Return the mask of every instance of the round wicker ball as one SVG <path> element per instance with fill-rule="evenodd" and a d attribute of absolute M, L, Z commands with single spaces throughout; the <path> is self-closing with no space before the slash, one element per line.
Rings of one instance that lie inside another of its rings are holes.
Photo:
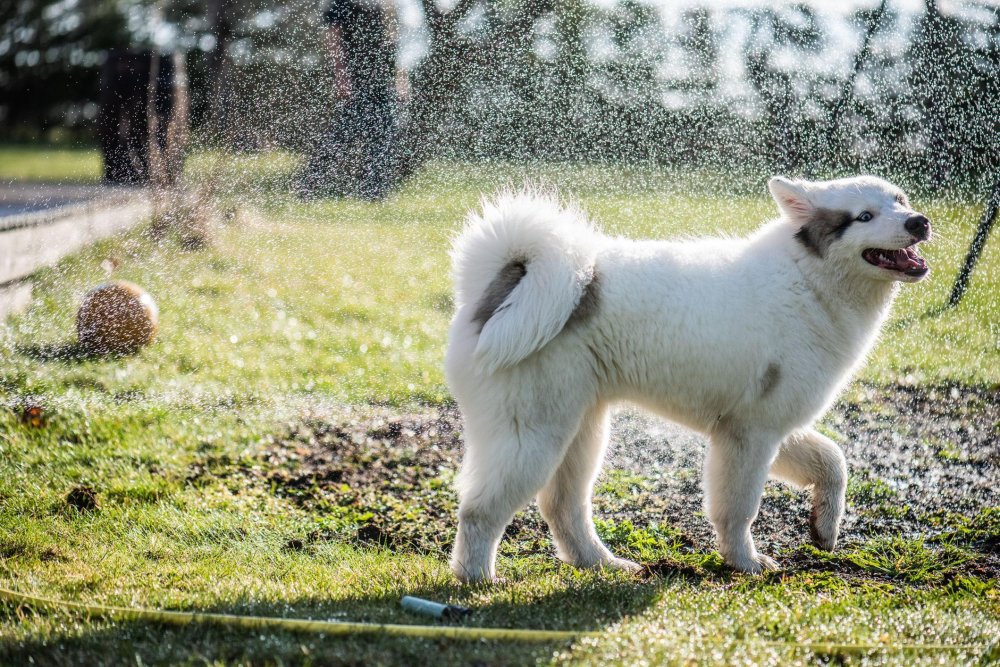
<path fill-rule="evenodd" d="M 158 325 L 158 309 L 151 296 L 137 285 L 124 281 L 112 281 L 97 286 L 86 294 L 77 314 L 77 332 L 80 346 L 89 353 L 103 355 L 134 353 L 154 340 Z"/>

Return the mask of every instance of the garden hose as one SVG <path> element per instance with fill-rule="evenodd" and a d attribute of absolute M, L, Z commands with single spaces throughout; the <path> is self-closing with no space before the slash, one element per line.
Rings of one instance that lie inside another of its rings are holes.
<path fill-rule="evenodd" d="M 424 639 L 491 640 L 523 642 L 564 642 L 584 637 L 597 638 L 601 636 L 600 632 L 413 625 L 328 621 L 158 610 L 141 608 L 129 608 L 72 602 L 20 593 L 0 587 L 0 599 L 15 606 L 26 605 L 39 608 L 76 610 L 97 618 L 132 621 L 145 621 L 175 625 L 207 624 L 252 629 L 264 629 L 327 634 L 332 636 L 367 635 L 420 638 Z M 799 642 L 762 641 L 758 643 L 773 648 L 806 650 L 815 653 L 921 652 L 945 652 L 992 653 L 996 647 L 965 644 L 918 644 Z"/>
<path fill-rule="evenodd" d="M 530 642 L 566 641 L 587 636 L 597 636 L 597 633 L 581 631 L 435 626 L 326 621 L 194 612 L 168 611 L 155 609 L 131 608 L 79 603 L 24 594 L 0 587 L 0 598 L 12 604 L 55 609 L 64 608 L 86 613 L 93 617 L 130 621 L 141 620 L 176 625 L 206 624 L 253 629 L 265 629 L 328 634 L 333 636 L 356 635 L 375 635 L 424 638 L 429 639 L 498 640 Z"/>

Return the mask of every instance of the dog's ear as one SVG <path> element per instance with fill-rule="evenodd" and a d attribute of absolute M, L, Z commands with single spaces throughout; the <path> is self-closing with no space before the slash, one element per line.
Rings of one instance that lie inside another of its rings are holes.
<path fill-rule="evenodd" d="M 815 211 L 815 207 L 811 200 L 805 183 L 801 181 L 794 181 L 776 175 L 769 180 L 768 187 L 771 194 L 784 216 L 794 223 L 799 224 L 804 224 L 810 220 Z"/>

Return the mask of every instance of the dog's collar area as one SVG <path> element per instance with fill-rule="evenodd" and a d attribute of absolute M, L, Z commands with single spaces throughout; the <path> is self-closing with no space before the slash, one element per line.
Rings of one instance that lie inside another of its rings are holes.
<path fill-rule="evenodd" d="M 928 272 L 928 266 L 924 258 L 916 252 L 915 245 L 900 249 L 889 249 L 867 248 L 862 253 L 862 257 L 869 263 L 877 267 L 891 270 L 911 276 L 920 276 Z"/>

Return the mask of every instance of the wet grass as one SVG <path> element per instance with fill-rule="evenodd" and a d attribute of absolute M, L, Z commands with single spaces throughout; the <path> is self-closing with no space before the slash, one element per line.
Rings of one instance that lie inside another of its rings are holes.
<path fill-rule="evenodd" d="M 922 539 L 912 539 L 878 536 L 860 544 L 848 545 L 836 552 L 828 553 L 806 548 L 810 554 L 822 560 L 852 567 L 861 572 L 890 580 L 914 584 L 939 584 L 948 579 L 953 579 L 963 571 L 963 566 L 976 559 L 975 555 L 948 542 L 932 547 Z"/>
<path fill-rule="evenodd" d="M 649 565 L 643 576 L 575 571 L 552 558 L 552 546 L 534 508 L 518 515 L 501 550 L 499 585 L 469 588 L 456 585 L 444 562 L 454 531 L 452 483 L 460 442 L 440 367 L 450 306 L 446 245 L 482 192 L 534 173 L 576 195 L 609 231 L 639 235 L 748 231 L 773 211 L 768 200 L 747 194 L 718 198 L 689 175 L 595 167 L 545 168 L 434 166 L 383 205 L 347 201 L 303 204 L 278 194 L 292 162 L 281 157 L 226 161 L 228 196 L 248 212 L 221 224 L 210 247 L 195 253 L 137 231 L 89 249 L 38 275 L 34 308 L 10 321 L 0 340 L 0 566 L 3 586 L 93 603 L 362 621 L 426 623 L 397 604 L 405 593 L 472 607 L 465 625 L 600 630 L 602 639 L 540 645 L 326 637 L 103 622 L 72 614 L 0 607 L 0 664 L 278 663 L 682 663 L 939 662 L 941 653 L 801 648 L 801 642 L 975 645 L 943 656 L 951 664 L 976 661 L 1000 632 L 1000 593 L 996 580 L 997 508 L 948 500 L 951 513 L 913 503 L 912 478 L 982 481 L 996 446 L 995 399 L 1000 377 L 997 323 L 1000 265 L 996 243 L 989 245 L 966 302 L 957 310 L 928 315 L 943 302 L 979 213 L 976 204 L 924 201 L 942 236 L 925 251 L 935 271 L 927 283 L 905 287 L 884 338 L 843 405 L 823 427 L 858 441 L 849 498 L 856 533 L 833 555 L 803 547 L 804 521 L 778 556 L 788 569 L 762 578 L 731 574 L 699 533 L 705 518 L 664 501 L 650 465 L 607 472 L 598 483 L 598 530 L 615 549 Z M 98 359 L 73 354 L 73 312 L 84 291 L 104 278 L 101 261 L 117 260 L 115 276 L 144 285 L 160 304 L 162 328 L 157 344 L 133 357 Z M 802 495 L 774 486 L 765 504 L 784 509 L 769 520 L 785 525 L 802 504 Z M 688 467 L 670 464 L 680 498 L 698 502 L 698 480 Z M 248 189 L 264 172 L 265 189 Z"/>

